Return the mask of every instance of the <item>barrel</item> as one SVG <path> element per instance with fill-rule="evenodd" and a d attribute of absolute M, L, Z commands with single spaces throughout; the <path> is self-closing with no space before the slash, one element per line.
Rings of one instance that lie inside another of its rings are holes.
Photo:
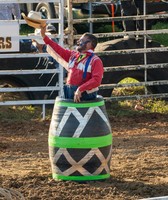
<path fill-rule="evenodd" d="M 98 96 L 95 100 L 76 103 L 68 99 L 56 98 L 51 121 L 49 131 L 48 141 L 49 147 L 49 154 L 52 170 L 52 175 L 53 179 L 58 180 L 81 181 L 103 180 L 110 177 L 110 165 L 112 149 L 112 133 L 106 110 L 104 101 L 102 97 Z"/>

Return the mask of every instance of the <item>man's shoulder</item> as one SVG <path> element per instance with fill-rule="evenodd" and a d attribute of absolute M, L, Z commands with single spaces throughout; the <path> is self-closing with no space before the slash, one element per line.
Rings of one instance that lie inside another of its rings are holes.
<path fill-rule="evenodd" d="M 96 60 L 100 60 L 101 61 L 100 57 L 97 55 L 95 53 L 92 59 L 93 61 Z"/>

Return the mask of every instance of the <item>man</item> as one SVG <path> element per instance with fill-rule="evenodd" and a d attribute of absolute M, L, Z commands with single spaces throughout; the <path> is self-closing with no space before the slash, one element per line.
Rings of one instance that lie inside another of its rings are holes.
<path fill-rule="evenodd" d="M 98 87 L 101 83 L 104 71 L 102 62 L 99 57 L 94 54 L 94 50 L 97 44 L 97 38 L 93 35 L 89 33 L 86 33 L 82 35 L 82 36 L 77 43 L 77 51 L 64 49 L 64 48 L 59 45 L 48 37 L 46 36 L 45 31 L 46 33 L 46 29 L 45 27 L 41 27 L 41 35 L 43 38 L 44 42 L 48 45 L 61 57 L 68 63 L 68 71 L 67 82 L 65 86 L 64 85 L 64 90 L 65 98 L 70 99 L 74 99 L 74 102 L 79 102 L 82 100 L 91 100 L 96 98 Z"/>
<path fill-rule="evenodd" d="M 21 19 L 19 4 L 15 3 L 0 3 L 0 20 L 8 20 L 17 19 Z"/>

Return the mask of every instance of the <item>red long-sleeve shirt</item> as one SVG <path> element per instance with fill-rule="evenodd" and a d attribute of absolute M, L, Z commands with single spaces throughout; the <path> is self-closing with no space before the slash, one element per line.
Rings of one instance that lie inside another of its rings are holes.
<path fill-rule="evenodd" d="M 83 75 L 86 63 L 88 58 L 93 52 L 92 50 L 87 51 L 83 58 L 80 60 L 79 61 L 79 56 L 80 56 L 79 52 L 72 50 L 65 49 L 56 43 L 46 36 L 45 35 L 44 41 L 47 45 L 51 46 L 54 51 L 62 57 L 65 61 L 69 63 L 68 66 L 68 71 L 67 84 L 70 85 L 79 86 L 78 89 L 82 92 L 87 91 L 85 90 L 90 90 L 99 86 L 100 86 L 102 80 L 104 69 L 103 70 L 103 65 L 101 60 L 98 56 L 94 55 L 92 57 L 90 62 L 88 66 L 86 77 L 87 78 L 83 79 Z"/>

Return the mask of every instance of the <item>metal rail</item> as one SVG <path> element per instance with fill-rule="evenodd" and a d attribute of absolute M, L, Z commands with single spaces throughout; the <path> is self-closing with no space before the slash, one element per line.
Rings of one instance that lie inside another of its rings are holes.
<path fill-rule="evenodd" d="M 135 86 L 133 87 L 137 86 L 135 87 L 140 86 L 147 86 L 162 85 L 166 85 L 168 84 L 168 80 L 162 80 L 158 81 L 148 81 L 136 83 L 132 83 L 124 84 L 119 83 L 115 84 L 102 84 L 100 87 L 100 89 L 110 89 L 114 88 L 127 87 L 131 87 Z"/>
<path fill-rule="evenodd" d="M 165 93 L 161 94 L 153 94 L 137 95 L 133 95 L 129 96 L 131 95 L 125 96 L 118 96 L 106 97 L 104 98 L 106 102 L 120 101 L 129 100 L 140 100 L 145 98 L 148 99 L 146 98 L 159 99 L 168 98 L 168 93 Z"/>
<path fill-rule="evenodd" d="M 168 29 L 163 29 L 159 30 L 149 30 L 143 31 L 145 30 L 138 31 L 134 31 L 120 32 L 104 33 L 95 33 L 94 35 L 99 38 L 114 37 L 124 36 L 126 35 L 130 36 L 135 35 L 142 36 L 147 35 L 162 34 L 166 34 L 168 33 Z M 74 39 L 77 39 L 82 36 L 80 35 L 74 35 Z"/>
<path fill-rule="evenodd" d="M 114 66 L 104 68 L 105 73 L 106 72 L 121 71 L 136 70 L 151 69 L 158 69 L 156 68 L 161 69 L 168 68 L 168 63 L 163 63 L 161 64 L 154 64 L 150 65 L 152 64 L 144 65 L 134 65 L 124 66 L 120 66 L 114 67 L 116 66 L 112 67 Z"/>
<path fill-rule="evenodd" d="M 119 21 L 124 20 L 122 21 L 132 20 L 136 21 L 137 20 L 142 20 L 157 19 L 164 19 L 168 18 L 168 14 L 158 14 L 152 15 L 148 14 L 150 15 L 143 15 L 145 16 L 141 15 L 131 16 L 113 17 L 110 17 L 96 18 L 79 19 L 73 19 L 73 24 L 86 23 L 94 23 L 107 22 L 111 22 L 112 20 L 115 21 Z"/>

